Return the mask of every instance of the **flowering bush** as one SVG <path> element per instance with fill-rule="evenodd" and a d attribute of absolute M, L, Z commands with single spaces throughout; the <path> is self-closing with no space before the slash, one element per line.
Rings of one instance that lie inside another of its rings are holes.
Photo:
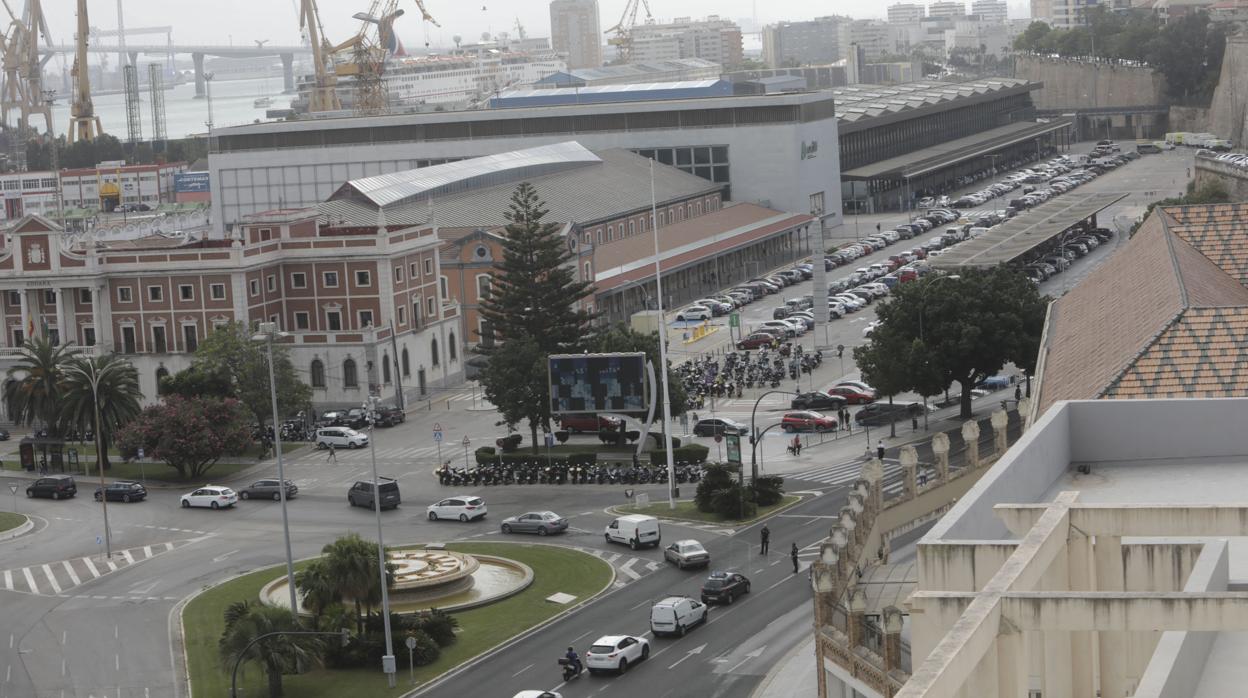
<path fill-rule="evenodd" d="M 163 462 L 177 470 L 181 478 L 197 477 L 204 474 L 224 455 L 240 455 L 251 443 L 247 412 L 236 399 L 190 398 L 170 395 L 160 404 L 147 407 L 118 434 L 117 443 L 120 453 L 127 459 L 136 457 L 139 449 L 144 449 L 144 456 Z"/>

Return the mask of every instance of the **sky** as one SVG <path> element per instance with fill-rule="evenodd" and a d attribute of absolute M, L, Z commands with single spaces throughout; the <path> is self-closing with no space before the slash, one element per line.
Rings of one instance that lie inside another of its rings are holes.
<path fill-rule="evenodd" d="M 299 40 L 297 0 L 119 0 L 124 2 L 124 17 L 127 28 L 172 25 L 175 44 L 247 44 L 258 39 L 268 39 L 274 44 L 295 45 Z M 425 0 L 427 10 L 443 26 L 439 28 L 422 24 L 414 0 L 399 0 L 399 6 L 408 13 L 396 24 L 400 38 L 411 49 L 421 48 L 427 40 L 436 46 L 451 46 L 453 35 L 461 35 L 465 42 L 477 39 L 483 32 L 516 34 L 515 25 L 518 18 L 529 36 L 549 36 L 548 0 L 478 0 L 451 2 L 444 0 Z M 680 17 L 703 17 L 712 13 L 735 21 L 756 16 L 759 23 L 805 19 L 834 13 L 858 18 L 883 17 L 891 0 L 762 0 L 648 0 L 653 14 L 660 21 Z M 367 11 L 374 0 L 319 0 L 320 16 L 330 41 L 341 41 L 354 33 L 359 23 L 349 17 L 356 12 Z M 70 43 L 76 27 L 74 0 L 42 0 L 42 4 L 54 42 Z M 88 0 L 91 26 L 114 29 L 117 24 L 117 3 L 113 0 Z M 619 20 L 626 0 L 600 0 L 600 17 L 605 29 Z M 128 42 L 163 40 L 164 36 L 129 37 Z M 1021 0 L 1011 0 L 1011 17 L 1023 8 Z M 28 0 L 12 0 L 9 5 L 16 9 Z"/>

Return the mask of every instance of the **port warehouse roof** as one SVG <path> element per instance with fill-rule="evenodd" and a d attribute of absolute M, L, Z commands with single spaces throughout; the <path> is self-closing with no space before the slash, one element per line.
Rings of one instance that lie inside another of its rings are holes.
<path fill-rule="evenodd" d="M 686 58 L 589 68 L 582 68 L 557 72 L 537 81 L 535 85 L 552 87 L 580 85 L 584 86 L 602 81 L 621 82 L 638 82 L 640 78 L 674 73 L 716 71 L 722 67 L 715 62 L 699 58 Z M 672 77 L 689 78 L 702 77 L 695 75 L 680 75 Z"/>
<path fill-rule="evenodd" d="M 1071 227 L 1126 197 L 1127 193 L 1107 192 L 1106 193 L 1068 194 L 1035 207 L 993 228 L 982 236 L 962 242 L 931 260 L 931 265 L 937 268 L 950 269 L 994 266 L 1019 260 L 1036 248 L 1056 238 Z"/>
<path fill-rule="evenodd" d="M 734 96 L 733 84 L 725 80 L 709 79 L 707 80 L 590 86 L 577 88 L 552 88 L 512 90 L 490 99 L 490 108 L 505 108 L 642 101 Z"/>

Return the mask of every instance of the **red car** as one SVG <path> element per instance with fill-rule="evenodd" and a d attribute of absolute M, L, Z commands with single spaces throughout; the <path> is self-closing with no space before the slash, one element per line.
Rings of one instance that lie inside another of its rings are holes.
<path fill-rule="evenodd" d="M 787 412 L 782 419 L 782 429 L 786 432 L 808 431 L 812 432 L 835 431 L 838 427 L 837 420 L 825 416 L 819 412 L 809 411 Z"/>
<path fill-rule="evenodd" d="M 865 404 L 874 402 L 876 398 L 874 392 L 869 392 L 853 386 L 843 385 L 838 385 L 827 390 L 828 394 L 844 397 L 849 404 Z"/>
<path fill-rule="evenodd" d="M 572 433 L 593 433 L 605 431 L 610 432 L 619 428 L 621 422 L 617 418 L 588 414 L 568 414 L 560 415 L 557 420 L 562 428 Z"/>
<path fill-rule="evenodd" d="M 769 347 L 777 340 L 772 334 L 761 332 L 757 332 L 745 338 L 737 343 L 737 349 L 744 350 L 757 349 L 763 347 Z"/>

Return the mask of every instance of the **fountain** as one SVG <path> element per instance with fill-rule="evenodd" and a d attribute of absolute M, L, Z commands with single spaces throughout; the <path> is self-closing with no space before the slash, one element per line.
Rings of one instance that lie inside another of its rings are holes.
<path fill-rule="evenodd" d="M 469 554 L 429 547 L 424 549 L 402 549 L 387 551 L 387 558 L 394 567 L 394 581 L 389 590 L 391 610 L 397 613 L 415 613 L 436 607 L 445 610 L 462 610 L 501 600 L 521 591 L 531 583 L 534 574 L 528 566 L 516 561 L 494 556 Z M 264 602 L 274 605 L 288 605 L 287 579 L 283 576 L 264 586 L 260 595 Z M 299 611 L 306 614 L 301 605 Z"/>

